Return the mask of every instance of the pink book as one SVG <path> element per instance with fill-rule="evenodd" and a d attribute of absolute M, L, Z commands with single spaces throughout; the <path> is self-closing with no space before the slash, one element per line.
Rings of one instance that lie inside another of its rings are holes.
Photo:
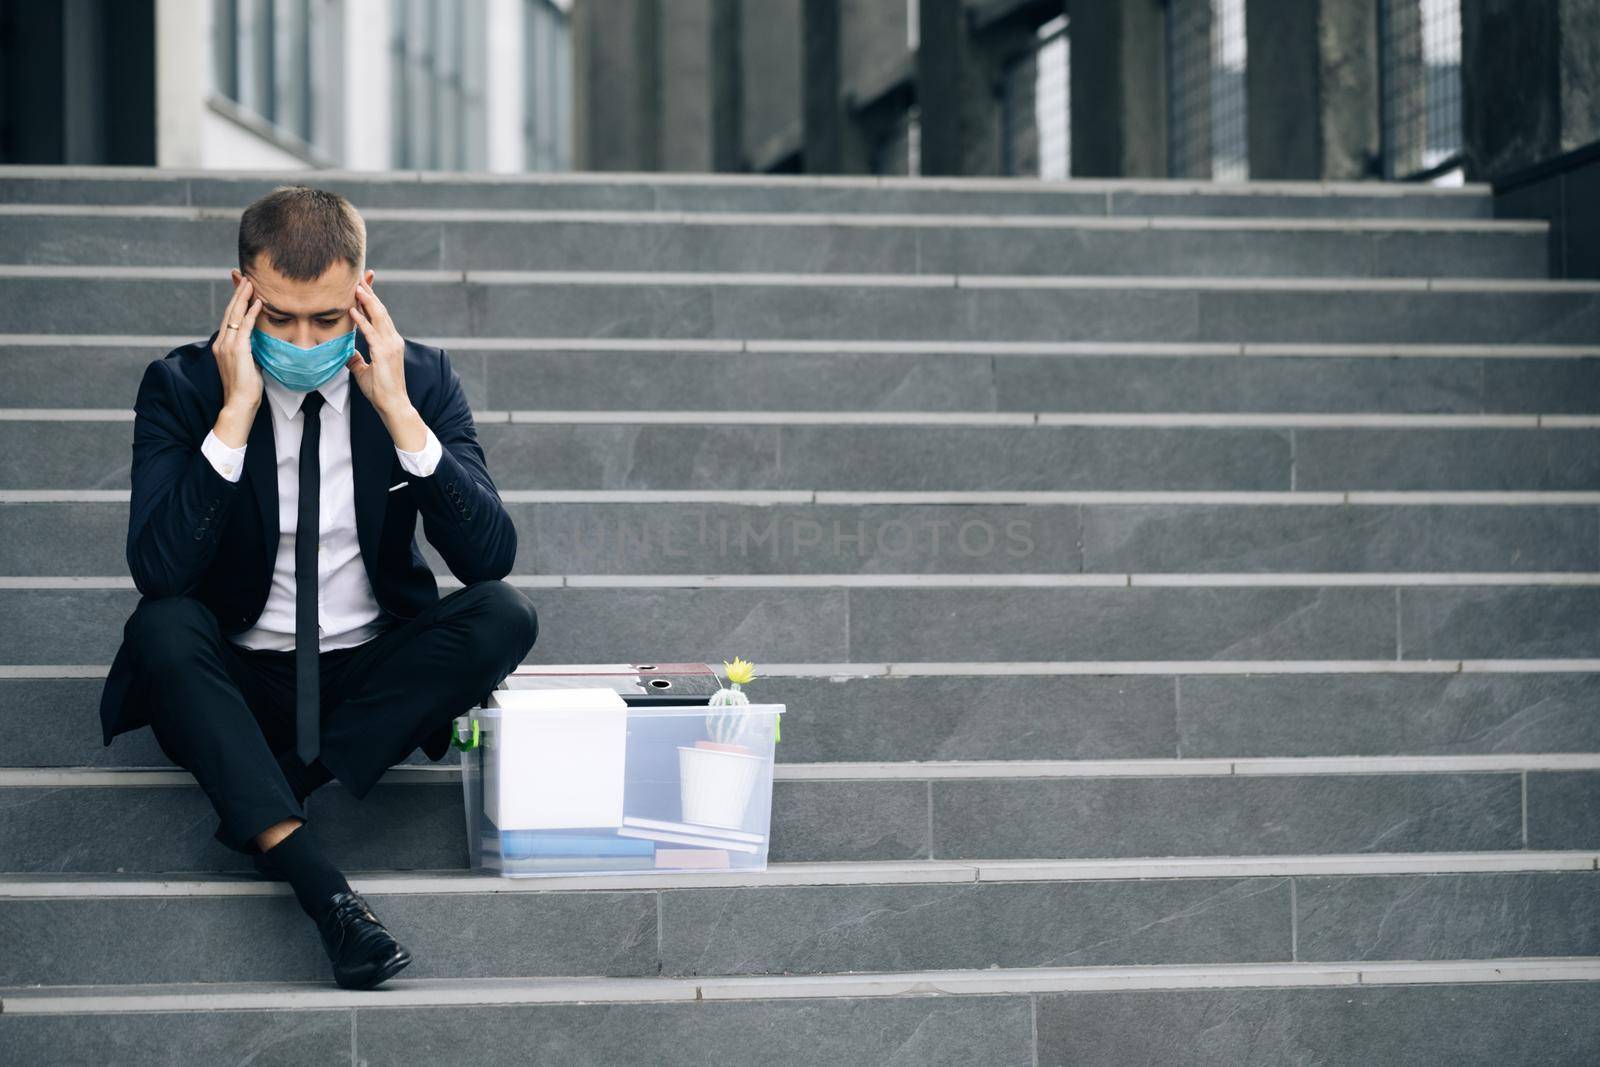
<path fill-rule="evenodd" d="M 658 868 L 726 869 L 730 867 L 730 857 L 728 851 L 720 849 L 692 849 L 662 848 L 658 847 L 655 852 L 655 861 Z"/>

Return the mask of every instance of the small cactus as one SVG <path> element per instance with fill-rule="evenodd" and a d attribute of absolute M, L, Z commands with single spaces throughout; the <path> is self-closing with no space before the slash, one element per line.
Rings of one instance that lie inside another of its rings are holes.
<path fill-rule="evenodd" d="M 753 663 L 736 656 L 733 662 L 723 661 L 726 675 L 730 683 L 737 685 L 747 684 L 756 679 Z"/>
<path fill-rule="evenodd" d="M 756 679 L 753 664 L 736 656 L 732 663 L 723 660 L 728 685 L 718 690 L 710 699 L 710 706 L 725 707 L 750 704 L 748 695 L 743 692 L 741 686 Z M 735 743 L 749 729 L 751 716 L 741 713 L 720 713 L 707 716 L 707 727 L 712 739 L 720 743 Z"/>

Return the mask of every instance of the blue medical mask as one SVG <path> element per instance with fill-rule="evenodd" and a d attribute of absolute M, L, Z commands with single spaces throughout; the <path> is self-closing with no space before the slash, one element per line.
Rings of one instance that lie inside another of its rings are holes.
<path fill-rule="evenodd" d="M 329 382 L 348 361 L 355 350 L 356 328 L 338 337 L 308 348 L 304 348 L 268 334 L 258 327 L 253 329 L 251 339 L 252 353 L 260 369 L 291 391 L 310 392 Z"/>

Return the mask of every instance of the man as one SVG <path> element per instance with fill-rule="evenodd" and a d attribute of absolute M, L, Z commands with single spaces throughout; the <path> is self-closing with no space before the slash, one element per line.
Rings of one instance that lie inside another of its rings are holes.
<path fill-rule="evenodd" d="M 502 579 L 513 566 L 518 536 L 489 475 L 461 384 L 444 351 L 404 339 L 370 285 L 364 221 L 340 194 L 285 185 L 249 205 L 241 217 L 233 295 L 212 338 L 176 349 L 147 367 L 135 403 L 127 560 L 140 597 L 101 693 L 102 741 L 148 723 L 168 758 L 191 771 L 219 815 L 218 841 L 251 857 L 261 874 L 287 880 L 320 934 L 339 986 L 371 989 L 412 959 L 320 849 L 306 816 L 305 796 L 332 778 L 362 798 L 388 768 L 419 747 L 435 761 L 448 751 L 451 720 L 485 698 L 525 657 L 538 635 L 534 605 Z M 414 539 L 419 512 L 426 536 L 464 586 L 442 598 Z"/>

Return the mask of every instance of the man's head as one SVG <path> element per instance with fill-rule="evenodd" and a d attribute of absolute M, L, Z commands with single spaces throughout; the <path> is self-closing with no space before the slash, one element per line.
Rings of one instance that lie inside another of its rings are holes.
<path fill-rule="evenodd" d="M 375 273 L 365 267 L 366 234 L 364 222 L 351 203 L 338 193 L 298 185 L 278 187 L 246 207 L 241 218 L 238 240 L 239 267 L 231 272 L 235 287 L 248 275 L 254 282 L 255 293 L 264 303 L 255 325 L 263 332 L 306 349 L 357 328 L 349 309 L 356 304 L 355 287 L 358 281 L 372 282 Z"/>

